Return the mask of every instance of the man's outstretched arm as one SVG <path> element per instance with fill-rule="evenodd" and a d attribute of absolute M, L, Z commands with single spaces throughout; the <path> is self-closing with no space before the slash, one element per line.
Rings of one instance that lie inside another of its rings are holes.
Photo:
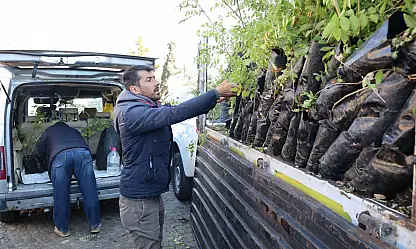
<path fill-rule="evenodd" d="M 138 105 L 126 111 L 125 116 L 128 117 L 125 122 L 128 127 L 128 129 L 134 133 L 140 133 L 156 129 L 162 128 L 166 126 L 175 124 L 196 116 L 207 113 L 213 108 L 214 108 L 217 102 L 224 99 L 235 95 L 235 93 L 231 90 L 236 86 L 227 82 L 223 82 L 215 89 L 211 90 L 204 94 L 193 98 L 176 106 L 169 107 L 151 108 L 142 105 Z"/>

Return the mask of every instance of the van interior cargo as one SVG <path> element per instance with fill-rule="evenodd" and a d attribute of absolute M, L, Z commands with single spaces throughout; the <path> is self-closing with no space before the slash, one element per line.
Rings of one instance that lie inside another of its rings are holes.
<path fill-rule="evenodd" d="M 14 164 L 14 184 L 28 184 L 49 182 L 47 159 L 39 156 L 37 152 L 37 143 L 43 131 L 50 126 L 59 121 L 63 121 L 80 132 L 89 146 L 94 162 L 94 169 L 96 178 L 107 177 L 106 170 L 106 159 L 108 147 L 113 146 L 117 148 L 119 154 L 121 155 L 121 148 L 119 138 L 113 127 L 112 120 L 112 109 L 121 90 L 118 86 L 98 84 L 66 84 L 32 84 L 21 86 L 17 89 L 18 93 L 13 106 L 13 131 L 12 129 Z"/>

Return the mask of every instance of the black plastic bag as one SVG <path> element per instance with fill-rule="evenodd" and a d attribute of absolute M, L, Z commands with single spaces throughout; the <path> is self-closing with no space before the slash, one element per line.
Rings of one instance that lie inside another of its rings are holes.
<path fill-rule="evenodd" d="M 296 153 L 297 139 L 298 132 L 300 120 L 300 114 L 296 113 L 292 118 L 290 123 L 288 132 L 287 137 L 283 146 L 282 149 L 281 155 L 283 160 L 290 162 L 293 162 L 295 158 Z"/>
<path fill-rule="evenodd" d="M 266 154 L 275 156 L 279 156 L 281 153 L 281 151 L 285 142 L 288 132 L 287 130 L 283 130 L 282 128 L 277 128 L 274 133 L 266 150 Z"/>
<path fill-rule="evenodd" d="M 335 57 L 338 56 L 341 54 L 343 46 L 342 42 L 339 42 L 336 48 L 335 49 L 335 56 L 332 56 L 328 64 L 327 73 L 324 77 L 325 78 L 324 82 L 329 82 L 337 76 L 338 69 L 340 65 L 340 61 Z"/>
<path fill-rule="evenodd" d="M 274 49 L 271 56 L 267 72 L 265 78 L 265 85 L 264 90 L 261 96 L 261 100 L 260 105 L 258 110 L 257 125 L 256 137 L 254 142 L 255 146 L 261 146 L 264 142 L 269 125 L 267 118 L 267 115 L 274 101 L 274 82 L 276 78 L 280 75 L 280 71 L 284 69 L 287 62 L 287 58 L 283 55 L 283 51 L 278 49 Z"/>
<path fill-rule="evenodd" d="M 334 180 L 340 180 L 343 178 L 343 174 L 350 168 L 357 158 L 363 148 L 362 146 L 349 140 L 346 132 L 342 132 L 337 138 L 331 145 L 325 153 L 320 159 L 319 173 L 321 174 L 323 178 L 328 178 Z"/>
<path fill-rule="evenodd" d="M 343 181 L 347 183 L 351 181 L 357 177 L 357 173 L 359 175 L 363 173 L 362 171 L 371 161 L 381 148 L 377 147 L 366 147 L 361 151 L 358 157 L 352 167 L 346 172 L 344 176 Z"/>
<path fill-rule="evenodd" d="M 415 122 L 413 113 L 413 109 L 416 108 L 416 90 L 413 90 L 411 95 L 403 106 L 401 110 L 396 118 L 395 122 L 387 129 L 382 138 L 382 144 L 391 147 L 395 147 L 401 149 L 399 150 L 408 155 L 414 154 L 413 153 L 415 141 Z"/>
<path fill-rule="evenodd" d="M 232 120 L 229 131 L 229 135 L 231 138 L 235 138 L 234 131 L 237 124 L 237 123 L 239 116 L 240 104 L 242 99 L 241 96 L 237 96 L 235 102 L 233 113 Z"/>
<path fill-rule="evenodd" d="M 243 125 L 241 139 L 245 144 L 247 137 L 249 128 L 251 120 L 251 117 L 253 113 L 254 101 L 250 100 L 249 99 L 243 110 Z"/>
<path fill-rule="evenodd" d="M 371 197 L 375 194 L 383 194 L 389 199 L 394 197 L 398 193 L 403 191 L 412 186 L 412 179 L 414 156 L 407 157 L 397 149 L 386 147 L 381 147 L 380 149 L 374 148 L 367 148 L 362 152 L 354 165 L 345 175 L 345 180 L 349 181 L 348 186 L 353 187 L 356 191 L 361 192 Z"/>
<path fill-rule="evenodd" d="M 297 139 L 296 155 L 295 160 L 295 166 L 301 168 L 305 168 L 307 164 L 309 156 L 313 146 L 315 139 L 319 126 L 319 124 L 309 118 L 308 114 L 305 112 L 303 112 L 299 127 Z"/>
<path fill-rule="evenodd" d="M 346 95 L 351 93 L 359 89 L 360 85 L 330 84 L 328 84 L 321 92 L 318 97 L 315 104 L 311 109 L 310 116 L 316 120 L 321 120 L 330 118 L 330 113 L 333 106 L 336 102 Z"/>
<path fill-rule="evenodd" d="M 256 110 L 251 116 L 250 120 L 250 124 L 247 132 L 246 141 L 247 144 L 252 144 L 254 143 L 256 131 L 257 123 L 258 112 Z"/>
<path fill-rule="evenodd" d="M 285 97 L 281 106 L 281 111 L 278 117 L 277 122 L 277 127 L 274 132 L 267 147 L 267 154 L 276 156 L 280 155 L 283 145 L 284 145 L 289 128 L 290 122 L 295 113 L 292 111 L 293 101 L 293 91 L 289 91 L 285 93 Z"/>
<path fill-rule="evenodd" d="M 390 68 L 393 64 L 392 49 L 390 39 L 407 29 L 402 12 L 396 12 L 375 31 L 359 49 L 355 51 L 352 55 L 348 57 L 343 66 L 339 71 L 339 74 L 348 82 L 358 82 L 362 80 L 364 76 L 371 72 L 375 71 L 379 69 Z"/>
<path fill-rule="evenodd" d="M 244 112 L 247 102 L 243 99 L 240 104 L 239 107 L 240 107 L 238 111 L 238 118 L 234 130 L 233 134 L 235 139 L 237 140 L 241 140 L 242 135 L 243 131 L 243 127 L 245 119 Z"/>
<path fill-rule="evenodd" d="M 369 89 L 365 89 L 357 93 L 346 98 L 333 109 L 332 109 L 330 117 L 330 124 L 335 128 L 339 130 L 346 131 L 350 126 L 358 114 L 360 109 L 366 98 L 373 92 Z"/>
<path fill-rule="evenodd" d="M 268 119 L 270 124 L 266 136 L 266 138 L 263 144 L 263 147 L 268 147 L 274 133 L 278 126 L 278 122 L 277 121 L 281 111 L 281 106 L 286 97 L 286 102 L 290 100 L 290 105 L 293 106 L 293 97 L 289 99 L 287 94 L 293 95 L 294 89 L 296 89 L 300 75 L 302 71 L 305 61 L 305 57 L 301 57 L 301 58 L 297 60 L 294 66 L 290 66 L 291 72 L 292 74 L 285 82 L 283 91 L 279 91 L 277 95 L 276 99 L 273 105 L 268 114 Z"/>
<path fill-rule="evenodd" d="M 324 46 L 315 41 L 312 41 L 308 52 L 307 67 L 307 92 L 312 91 L 310 92 L 316 93 L 320 90 L 321 86 L 321 80 L 316 78 L 315 74 L 319 74 L 324 71 L 324 64 L 322 60 L 322 58 L 325 54 L 325 52 L 322 52 L 321 49 Z"/>
<path fill-rule="evenodd" d="M 404 74 L 408 75 L 416 73 L 416 40 L 414 40 L 399 50 L 397 61 L 397 66 L 402 69 Z"/>
<path fill-rule="evenodd" d="M 406 80 L 402 75 L 395 73 L 391 73 L 382 83 L 377 86 L 377 93 L 373 91 L 364 102 L 357 117 L 348 129 L 348 136 L 350 140 L 364 146 L 368 146 L 375 143 L 375 146 L 380 146 L 383 134 L 393 121 L 397 114 L 412 92 L 414 84 Z"/>
<path fill-rule="evenodd" d="M 254 100 L 253 113 L 251 117 L 250 122 L 249 128 L 247 132 L 246 142 L 249 144 L 253 144 L 255 139 L 257 129 L 258 111 L 260 104 L 261 99 L 261 95 L 264 90 L 265 84 L 265 74 L 264 74 L 258 79 L 257 84 L 257 88 L 254 96 Z"/>
<path fill-rule="evenodd" d="M 314 142 L 313 147 L 308 160 L 307 167 L 308 170 L 316 174 L 319 173 L 319 160 L 325 153 L 331 145 L 339 135 L 341 131 L 335 129 L 329 124 L 328 120 L 323 120 L 319 122 L 320 124 L 316 137 Z"/>
<path fill-rule="evenodd" d="M 48 171 L 47 163 L 45 158 L 35 154 L 36 155 L 28 155 L 23 157 L 23 162 L 25 173 L 26 174 L 31 174 L 42 173 L 46 171 Z"/>
<path fill-rule="evenodd" d="M 268 129 L 266 134 L 266 138 L 263 144 L 263 147 L 267 147 L 270 142 L 271 138 L 272 138 L 273 134 L 277 127 L 277 120 L 279 116 L 281 109 L 281 105 L 283 101 L 283 97 L 285 96 L 279 94 L 276 99 L 268 113 L 267 122 L 269 128 Z"/>

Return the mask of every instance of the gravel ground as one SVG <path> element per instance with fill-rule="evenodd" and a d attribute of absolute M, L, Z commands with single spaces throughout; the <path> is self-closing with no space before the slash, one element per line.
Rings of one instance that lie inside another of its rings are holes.
<path fill-rule="evenodd" d="M 70 224 L 71 237 L 62 238 L 54 234 L 53 229 L 54 226 L 51 212 L 33 215 L 29 217 L 21 217 L 17 222 L 10 224 L 0 223 L 0 248 L 14 249 L 21 248 L 39 249 L 72 248 L 90 248 L 133 249 L 132 242 L 129 234 L 121 225 L 118 207 L 118 200 L 101 201 L 101 211 L 102 231 L 97 235 L 90 235 L 86 219 L 83 210 L 73 209 Z M 163 248 L 199 248 L 189 222 L 190 214 L 190 202 L 178 202 L 172 191 L 163 195 L 165 203 L 165 219 Z"/>

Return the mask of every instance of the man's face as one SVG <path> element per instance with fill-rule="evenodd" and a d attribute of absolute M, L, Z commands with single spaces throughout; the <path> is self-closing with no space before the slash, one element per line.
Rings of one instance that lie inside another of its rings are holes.
<path fill-rule="evenodd" d="M 130 86 L 130 91 L 136 94 L 140 94 L 145 96 L 149 98 L 154 101 L 160 100 L 161 96 L 160 95 L 159 82 L 156 81 L 154 74 L 154 72 L 142 71 L 138 71 L 138 75 L 140 79 L 138 85 L 134 86 Z"/>

